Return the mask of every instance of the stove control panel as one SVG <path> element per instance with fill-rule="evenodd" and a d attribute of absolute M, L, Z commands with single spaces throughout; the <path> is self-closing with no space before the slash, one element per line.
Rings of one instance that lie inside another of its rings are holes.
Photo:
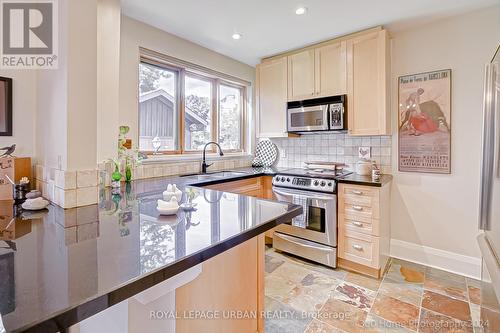
<path fill-rule="evenodd" d="M 288 176 L 279 174 L 273 177 L 272 184 L 275 186 L 305 190 L 319 191 L 320 192 L 334 193 L 336 189 L 336 184 L 335 180 L 331 180 L 318 178 L 307 177 L 293 176 Z"/>

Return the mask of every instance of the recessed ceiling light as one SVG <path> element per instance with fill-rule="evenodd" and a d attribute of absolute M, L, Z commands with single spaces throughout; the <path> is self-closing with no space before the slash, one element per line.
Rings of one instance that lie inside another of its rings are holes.
<path fill-rule="evenodd" d="M 233 33 L 232 37 L 234 40 L 238 40 L 241 39 L 242 35 L 238 33 Z"/>
<path fill-rule="evenodd" d="M 300 7 L 296 9 L 295 13 L 298 15 L 302 15 L 306 13 L 307 12 L 307 8 L 305 7 Z"/>

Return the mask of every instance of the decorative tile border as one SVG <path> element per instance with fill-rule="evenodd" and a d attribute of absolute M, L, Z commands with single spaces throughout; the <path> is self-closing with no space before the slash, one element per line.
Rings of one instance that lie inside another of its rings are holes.
<path fill-rule="evenodd" d="M 51 168 L 40 165 L 36 165 L 35 170 L 36 189 L 41 191 L 43 196 L 55 204 L 63 208 L 71 208 L 96 204 L 98 201 L 98 186 L 97 170 L 90 170 L 68 171 Z"/>

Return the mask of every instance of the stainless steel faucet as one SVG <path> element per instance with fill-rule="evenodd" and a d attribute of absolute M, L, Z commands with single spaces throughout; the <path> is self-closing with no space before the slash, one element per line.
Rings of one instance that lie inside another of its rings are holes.
<path fill-rule="evenodd" d="M 219 144 L 215 142 L 211 141 L 207 143 L 206 143 L 203 149 L 201 171 L 203 174 L 207 173 L 207 168 L 213 164 L 207 164 L 206 161 L 206 150 L 207 146 L 211 144 L 214 144 L 218 147 L 220 156 L 223 156 L 224 154 Z"/>

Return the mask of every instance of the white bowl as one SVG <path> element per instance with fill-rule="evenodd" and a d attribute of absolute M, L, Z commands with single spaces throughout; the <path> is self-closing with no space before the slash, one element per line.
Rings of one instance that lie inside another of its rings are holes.
<path fill-rule="evenodd" d="M 161 208 L 158 206 L 157 205 L 157 210 L 160 214 L 161 215 L 173 215 L 177 213 L 179 209 L 179 206 L 170 208 Z"/>
<path fill-rule="evenodd" d="M 41 210 L 46 208 L 50 203 L 50 202 L 40 197 L 33 199 L 28 199 L 21 205 L 23 209 L 28 210 Z"/>
<path fill-rule="evenodd" d="M 164 191 L 163 193 L 163 197 L 164 201 L 170 201 L 172 197 L 176 197 L 177 201 L 180 202 L 182 198 L 182 192 L 180 191 L 176 192 L 172 192 Z"/>

